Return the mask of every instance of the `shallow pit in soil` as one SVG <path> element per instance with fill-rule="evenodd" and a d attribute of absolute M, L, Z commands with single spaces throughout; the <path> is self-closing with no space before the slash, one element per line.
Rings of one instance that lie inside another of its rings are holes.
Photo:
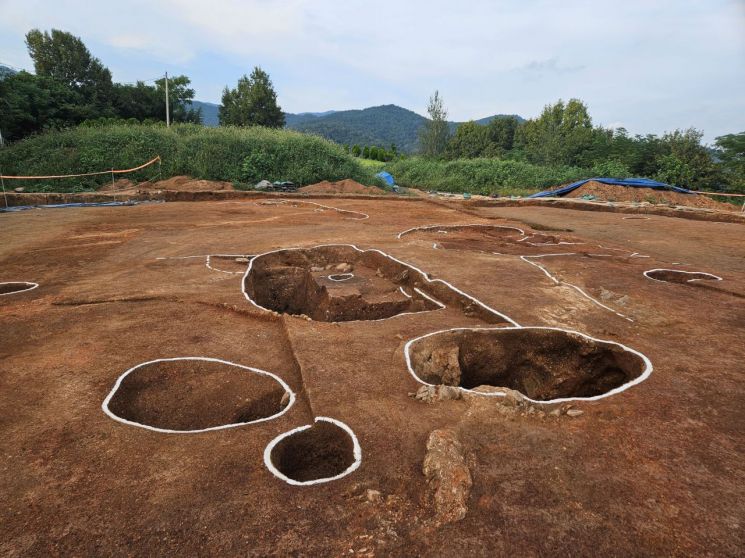
<path fill-rule="evenodd" d="M 335 477 L 343 473 L 355 463 L 354 449 L 354 443 L 348 432 L 333 423 L 319 420 L 313 424 L 310 428 L 290 434 L 280 440 L 272 449 L 269 456 L 273 465 L 280 473 L 288 478 L 298 482 L 316 481 Z"/>
<path fill-rule="evenodd" d="M 672 270 L 665 270 L 661 269 L 646 272 L 645 275 L 650 278 L 658 281 L 682 284 L 694 284 L 699 281 L 718 281 L 719 278 L 711 274 L 703 272 L 687 272 Z"/>
<path fill-rule="evenodd" d="M 276 379 L 247 368 L 221 362 L 182 359 L 170 361 L 158 361 L 142 365 L 132 370 L 121 382 L 108 403 L 108 410 L 118 417 L 129 421 L 159 429 L 182 431 L 198 430 L 253 422 L 271 417 L 281 412 L 289 402 L 289 394 Z"/>
<path fill-rule="evenodd" d="M 490 253 L 526 255 L 545 252 L 545 248 L 559 245 L 566 246 L 561 242 L 574 242 L 568 237 L 556 234 L 536 233 L 524 233 L 516 227 L 492 225 L 453 225 L 449 226 L 426 227 L 408 232 L 402 237 L 417 238 L 431 242 L 439 248 L 449 250 L 477 251 Z"/>
<path fill-rule="evenodd" d="M 36 284 L 27 282 L 6 282 L 4 283 L 0 283 L 0 295 L 5 295 L 10 294 L 19 293 L 30 290 L 36 287 Z"/>
<path fill-rule="evenodd" d="M 336 245 L 302 249 L 284 250 L 256 256 L 245 280 L 246 294 L 261 307 L 281 313 L 307 316 L 314 320 L 331 322 L 385 319 L 399 314 L 420 312 L 439 309 L 439 305 L 415 290 L 426 286 L 421 274 L 374 250 L 360 251 L 350 246 Z"/>
<path fill-rule="evenodd" d="M 506 328 L 494 330 L 458 330 L 441 332 L 415 340 L 407 348 L 413 373 L 423 382 L 431 384 L 442 384 L 471 389 L 481 386 L 503 387 L 518 391 L 535 401 L 547 401 L 563 398 L 584 398 L 600 396 L 641 376 L 647 365 L 640 356 L 614 343 L 599 341 L 571 332 L 546 328 Z"/>

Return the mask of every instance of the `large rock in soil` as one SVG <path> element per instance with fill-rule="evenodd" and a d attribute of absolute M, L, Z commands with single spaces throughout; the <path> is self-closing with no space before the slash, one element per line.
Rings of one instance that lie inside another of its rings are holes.
<path fill-rule="evenodd" d="M 432 432 L 427 441 L 427 451 L 423 464 L 423 471 L 432 494 L 437 520 L 443 523 L 448 523 L 462 520 L 467 512 L 467 504 L 472 484 L 472 480 L 469 468 L 466 464 L 462 445 L 453 431 L 448 429 L 439 429 Z"/>

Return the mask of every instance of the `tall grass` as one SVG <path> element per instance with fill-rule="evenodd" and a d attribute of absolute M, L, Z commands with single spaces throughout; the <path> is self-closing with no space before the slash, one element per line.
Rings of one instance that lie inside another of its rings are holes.
<path fill-rule="evenodd" d="M 466 192 L 487 195 L 524 195 L 564 183 L 570 182 L 593 176 L 591 171 L 575 167 L 557 166 L 539 166 L 519 161 L 492 159 L 465 159 L 449 161 L 429 160 L 417 157 L 413 157 L 400 160 L 387 164 L 386 168 L 394 177 L 398 184 L 409 187 L 450 192 Z"/>
<path fill-rule="evenodd" d="M 259 180 L 287 180 L 300 184 L 307 184 L 324 180 L 354 179 L 365 184 L 377 184 L 373 171 L 364 167 L 337 145 L 319 137 L 286 130 L 275 130 L 257 127 L 247 128 L 226 127 L 214 128 L 186 124 L 170 126 L 140 124 L 134 125 L 121 124 L 101 127 L 80 127 L 40 134 L 0 149 L 0 167 L 5 175 L 44 175 L 73 174 L 135 167 L 157 155 L 162 157 L 161 177 L 187 175 L 200 179 L 218 180 L 253 184 Z M 110 174 L 97 177 L 32 181 L 12 181 L 13 186 L 24 186 L 27 191 L 81 191 L 95 189 L 111 180 Z M 132 174 L 117 176 L 137 180 L 152 179 L 158 172 L 157 165 Z"/>

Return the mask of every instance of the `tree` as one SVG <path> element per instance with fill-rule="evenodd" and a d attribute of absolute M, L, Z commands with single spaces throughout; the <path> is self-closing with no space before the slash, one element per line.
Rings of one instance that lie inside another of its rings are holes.
<path fill-rule="evenodd" d="M 419 138 L 420 151 L 426 157 L 438 157 L 442 155 L 446 149 L 449 137 L 449 126 L 447 120 L 447 111 L 444 106 L 443 101 L 437 89 L 429 99 L 427 110 L 429 118 L 422 127 Z"/>
<path fill-rule="evenodd" d="M 231 90 L 225 87 L 219 112 L 220 125 L 228 125 L 247 126 L 256 125 L 274 128 L 280 128 L 284 126 L 285 120 L 284 114 L 276 101 L 276 94 L 271 81 L 267 73 L 257 66 L 250 75 L 241 77 L 238 81 L 237 87 Z"/>
<path fill-rule="evenodd" d="M 56 128 L 77 124 L 89 116 L 79 93 L 56 80 L 48 77 L 39 77 L 23 71 L 0 80 L 0 130 L 6 139 L 17 140 L 40 130 Z"/>
<path fill-rule="evenodd" d="M 475 158 L 484 156 L 489 147 L 489 140 L 487 127 L 477 124 L 473 120 L 459 125 L 455 133 L 449 140 L 447 145 L 445 154 L 449 159 L 468 158 Z"/>
<path fill-rule="evenodd" d="M 33 29 L 26 34 L 26 44 L 37 75 L 54 79 L 68 86 L 82 95 L 87 103 L 94 105 L 100 112 L 110 105 L 113 89 L 111 73 L 100 61 L 92 55 L 80 38 L 66 32 L 54 29 L 49 33 Z"/>
<path fill-rule="evenodd" d="M 720 136 L 715 139 L 715 144 L 717 148 L 717 155 L 721 161 L 724 178 L 730 186 L 740 191 L 745 191 L 745 132 L 741 132 L 737 134 L 731 134 Z"/>
<path fill-rule="evenodd" d="M 362 150 L 362 157 L 366 159 L 368 159 L 370 156 L 370 150 L 368 146 L 366 145 L 365 145 Z"/>
<path fill-rule="evenodd" d="M 360 157 L 361 153 L 362 153 L 361 149 L 359 145 L 355 144 L 356 145 L 353 145 L 351 152 L 354 157 Z"/>
<path fill-rule="evenodd" d="M 488 140 L 490 144 L 487 155 L 501 157 L 513 149 L 516 131 L 519 125 L 517 118 L 511 116 L 507 117 L 500 117 L 492 119 L 486 127 Z"/>
<path fill-rule="evenodd" d="M 182 122 L 201 123 L 202 119 L 201 113 L 201 109 L 192 109 L 189 106 L 194 97 L 195 93 L 194 89 L 190 88 L 190 79 L 184 75 L 169 77 L 168 81 L 169 97 L 169 107 L 172 121 L 177 122 Z M 155 81 L 157 95 L 161 101 L 161 106 L 165 113 L 165 77 Z"/>

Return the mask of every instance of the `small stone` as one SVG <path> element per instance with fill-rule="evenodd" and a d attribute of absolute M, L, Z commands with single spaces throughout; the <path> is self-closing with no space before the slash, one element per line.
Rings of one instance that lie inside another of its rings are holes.
<path fill-rule="evenodd" d="M 582 410 L 578 409 L 569 409 L 566 411 L 566 415 L 570 417 L 577 417 L 583 414 L 584 413 Z"/>
<path fill-rule="evenodd" d="M 324 267 L 314 266 L 310 268 L 311 273 L 312 272 L 320 272 L 324 270 Z"/>
<path fill-rule="evenodd" d="M 14 189 L 14 192 L 19 193 L 23 193 L 25 190 L 25 188 L 23 187 L 18 187 Z"/>
<path fill-rule="evenodd" d="M 280 402 L 280 408 L 284 409 L 289 403 L 290 399 L 290 395 L 289 392 L 285 392 Z"/>
<path fill-rule="evenodd" d="M 234 261 L 238 263 L 247 263 L 250 261 L 249 258 L 243 257 L 236 257 Z"/>
<path fill-rule="evenodd" d="M 461 399 L 462 395 L 461 390 L 457 387 L 445 385 L 441 385 L 436 388 L 438 401 L 455 400 Z"/>
<path fill-rule="evenodd" d="M 559 407 L 557 407 L 555 408 L 549 412 L 549 415 L 555 417 L 559 417 L 561 414 L 561 408 Z"/>
<path fill-rule="evenodd" d="M 335 269 L 340 272 L 345 273 L 351 272 L 352 268 L 351 264 L 346 263 L 342 263 L 337 265 Z"/>
<path fill-rule="evenodd" d="M 366 497 L 367 501 L 372 502 L 378 502 L 382 499 L 380 491 L 371 489 L 366 490 Z"/>

